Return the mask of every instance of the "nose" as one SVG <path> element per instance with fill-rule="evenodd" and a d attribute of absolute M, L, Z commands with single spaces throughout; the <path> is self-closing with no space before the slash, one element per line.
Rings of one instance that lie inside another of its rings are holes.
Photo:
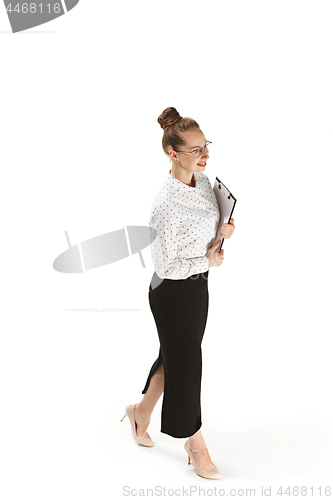
<path fill-rule="evenodd" d="M 201 157 L 202 158 L 207 158 L 209 157 L 209 153 L 207 148 L 206 150 L 203 150 Z"/>

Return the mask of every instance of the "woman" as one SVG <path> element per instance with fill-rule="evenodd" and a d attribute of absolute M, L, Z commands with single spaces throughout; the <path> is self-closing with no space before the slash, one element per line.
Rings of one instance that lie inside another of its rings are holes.
<path fill-rule="evenodd" d="M 204 173 L 209 155 L 206 139 L 197 122 L 190 118 L 182 118 L 174 107 L 169 107 L 159 116 L 158 122 L 164 131 L 162 146 L 165 153 L 171 159 L 172 167 L 153 202 L 149 225 L 158 233 L 151 245 L 152 259 L 155 270 L 149 289 L 149 301 L 156 325 L 160 343 L 159 355 L 150 370 L 146 384 L 142 392 L 144 396 L 140 402 L 126 406 L 124 418 L 129 417 L 132 435 L 136 442 L 144 446 L 154 446 L 147 430 L 153 409 L 164 391 L 160 431 L 176 438 L 188 438 L 184 445 L 189 465 L 191 458 L 197 474 L 203 478 L 218 479 L 222 477 L 211 459 L 201 432 L 201 410 L 200 401 L 202 366 L 201 344 L 206 324 L 208 309 L 208 279 L 209 267 L 221 265 L 224 259 L 224 250 L 217 252 L 220 241 L 212 246 L 219 223 L 220 215 L 215 195 L 209 180 Z M 221 229 L 221 237 L 230 238 L 234 231 L 234 219 L 228 224 L 224 224 Z"/>

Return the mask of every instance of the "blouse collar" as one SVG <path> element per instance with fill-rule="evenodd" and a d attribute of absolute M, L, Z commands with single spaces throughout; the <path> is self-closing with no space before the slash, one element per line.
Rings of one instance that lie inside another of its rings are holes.
<path fill-rule="evenodd" d="M 198 183 L 196 178 L 194 174 L 193 173 L 192 180 L 194 177 L 195 186 L 190 186 L 180 181 L 174 177 L 171 173 L 171 168 L 168 175 L 170 177 L 168 178 L 174 181 L 177 186 L 178 187 L 183 189 L 187 191 L 196 191 L 198 186 Z"/>

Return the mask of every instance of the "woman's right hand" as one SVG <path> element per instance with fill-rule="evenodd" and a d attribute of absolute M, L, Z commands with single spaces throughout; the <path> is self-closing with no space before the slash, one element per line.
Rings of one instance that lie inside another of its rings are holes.
<path fill-rule="evenodd" d="M 223 248 L 220 253 L 216 251 L 219 247 L 221 243 L 221 240 L 218 240 L 215 245 L 214 244 L 208 252 L 204 255 L 208 258 L 209 262 L 209 267 L 215 266 L 219 266 L 223 263 L 224 257 L 224 252 Z"/>

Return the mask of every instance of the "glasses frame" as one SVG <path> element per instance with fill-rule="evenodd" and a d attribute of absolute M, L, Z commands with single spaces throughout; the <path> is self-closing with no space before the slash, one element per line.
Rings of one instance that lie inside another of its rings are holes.
<path fill-rule="evenodd" d="M 206 150 L 208 151 L 208 145 L 212 144 L 212 142 L 210 141 L 206 141 L 206 143 L 204 147 L 202 148 L 198 148 L 193 151 L 181 151 L 173 150 L 176 152 L 180 152 L 190 154 L 192 154 L 194 158 L 198 158 L 202 156 L 203 151 Z M 200 151 L 200 152 L 199 156 L 195 157 L 194 154 L 196 151 Z"/>

